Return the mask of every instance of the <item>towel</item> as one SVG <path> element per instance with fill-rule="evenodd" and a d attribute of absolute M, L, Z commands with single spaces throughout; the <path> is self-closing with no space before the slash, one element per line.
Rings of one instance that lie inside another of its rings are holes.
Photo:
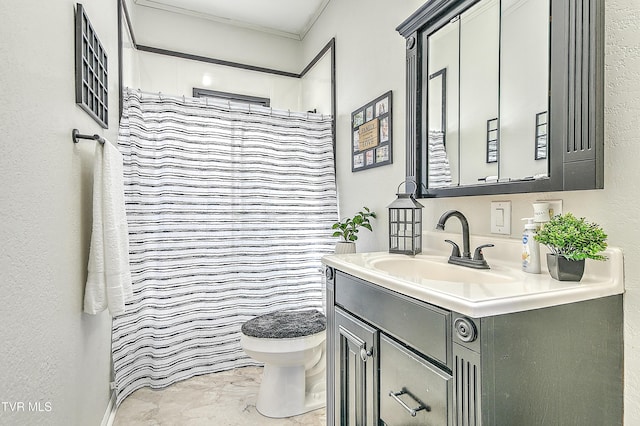
<path fill-rule="evenodd" d="M 105 144 L 96 144 L 94 163 L 93 206 L 93 222 L 88 267 L 88 275 L 85 289 L 84 304 L 84 311 L 89 314 L 96 314 L 108 308 L 112 316 L 123 313 L 125 309 L 125 301 L 132 296 L 132 287 L 129 260 L 129 249 L 128 230 L 125 212 L 122 156 L 115 146 L 105 140 Z"/>
<path fill-rule="evenodd" d="M 428 182 L 430 188 L 434 188 L 451 186 L 452 181 L 449 162 L 444 144 L 444 132 L 440 131 L 429 131 L 428 140 Z"/>

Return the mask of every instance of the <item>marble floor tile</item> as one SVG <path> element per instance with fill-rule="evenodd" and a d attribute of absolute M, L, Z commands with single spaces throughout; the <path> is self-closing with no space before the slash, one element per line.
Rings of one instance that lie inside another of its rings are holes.
<path fill-rule="evenodd" d="M 114 426 L 184 425 L 245 426 L 279 425 L 288 426 L 326 426 L 326 413 L 324 408 L 291 418 L 277 419 L 263 417 L 256 409 L 255 404 L 263 367 L 245 367 L 218 373 L 198 376 L 175 384 L 160 390 L 145 388 L 135 391 L 122 402 L 115 416 Z"/>

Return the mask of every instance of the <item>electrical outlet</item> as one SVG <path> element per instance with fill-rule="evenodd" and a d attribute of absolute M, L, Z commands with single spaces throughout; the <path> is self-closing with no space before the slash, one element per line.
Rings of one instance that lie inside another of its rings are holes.
<path fill-rule="evenodd" d="M 535 202 L 542 202 L 549 203 L 549 216 L 552 217 L 554 216 L 563 214 L 563 201 L 562 199 L 558 199 L 556 200 L 538 200 Z"/>
<path fill-rule="evenodd" d="M 491 233 L 511 235 L 511 201 L 495 201 L 491 203 Z"/>
<path fill-rule="evenodd" d="M 549 200 L 550 213 L 550 217 L 563 214 L 563 200 Z"/>

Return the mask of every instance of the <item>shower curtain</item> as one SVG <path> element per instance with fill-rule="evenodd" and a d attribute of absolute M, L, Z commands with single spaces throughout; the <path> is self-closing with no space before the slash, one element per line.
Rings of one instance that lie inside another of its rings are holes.
<path fill-rule="evenodd" d="M 331 117 L 318 114 L 294 113 L 261 107 L 147 94 L 128 89 L 125 93 L 118 142 L 124 161 L 125 197 L 130 243 L 130 256 L 134 296 L 127 303 L 125 313 L 114 318 L 112 348 L 118 404 L 133 391 L 144 386 L 159 388 L 196 375 L 257 364 L 243 353 L 239 343 L 241 323 L 256 316 L 281 309 L 322 309 L 322 280 L 321 257 L 334 249 L 331 226 L 338 218 L 332 140 Z"/>

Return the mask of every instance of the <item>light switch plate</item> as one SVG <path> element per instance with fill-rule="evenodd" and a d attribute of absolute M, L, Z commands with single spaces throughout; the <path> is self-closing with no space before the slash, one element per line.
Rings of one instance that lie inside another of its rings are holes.
<path fill-rule="evenodd" d="M 511 201 L 491 201 L 491 233 L 511 235 Z"/>

